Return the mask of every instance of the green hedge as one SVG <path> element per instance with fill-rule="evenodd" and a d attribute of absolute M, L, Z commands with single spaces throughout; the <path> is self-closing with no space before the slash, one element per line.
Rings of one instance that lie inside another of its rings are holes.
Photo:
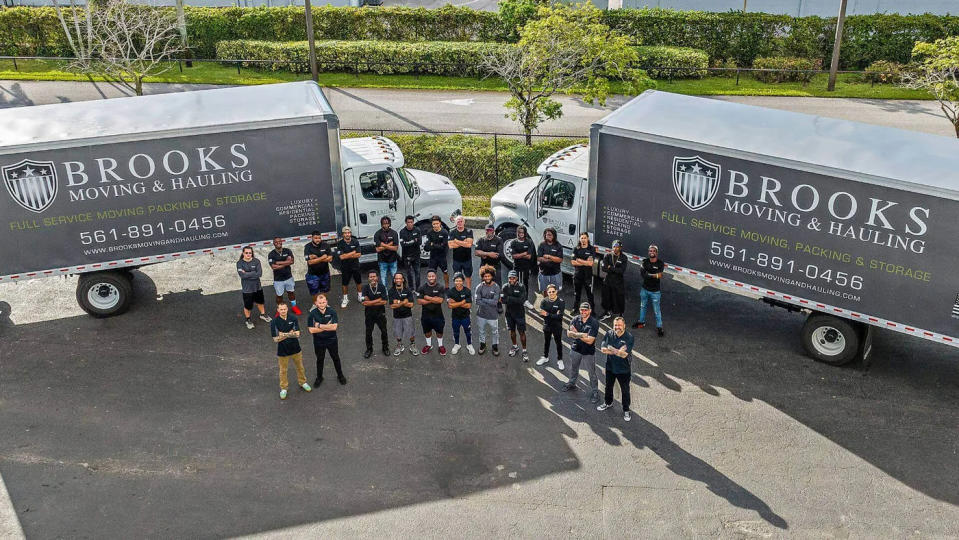
<path fill-rule="evenodd" d="M 835 27 L 835 18 L 805 17 L 735 12 L 717 13 L 655 9 L 627 9 L 603 12 L 604 21 L 612 28 L 635 38 L 636 43 L 704 49 L 711 59 L 729 59 L 749 66 L 757 56 L 786 56 L 819 59 L 828 64 Z M 327 6 L 314 8 L 313 18 L 316 38 L 326 40 L 444 41 L 504 41 L 515 38 L 515 13 L 505 19 L 496 13 L 451 6 L 434 9 L 397 7 L 345 8 Z M 840 65 L 847 69 L 861 69 L 878 60 L 908 63 L 915 41 L 930 41 L 959 34 L 959 16 L 909 15 L 851 15 L 846 21 Z M 244 39 L 279 41 L 305 40 L 303 9 L 298 7 L 223 8 L 187 7 L 188 34 L 196 58 L 212 58 L 218 41 Z M 69 51 L 53 8 L 47 7 L 0 8 L 0 51 L 6 54 L 35 55 L 67 55 Z"/>
<path fill-rule="evenodd" d="M 704 69 L 709 67 L 709 57 L 706 52 L 698 49 L 683 47 L 655 46 L 637 46 L 639 68 L 645 69 L 650 77 L 656 79 L 667 79 L 700 78 L 706 76 L 708 72 Z M 672 70 L 662 69 L 655 69 L 655 66 L 678 68 L 685 68 Z"/>
<path fill-rule="evenodd" d="M 330 41 L 316 41 L 317 60 L 320 71 L 355 71 L 381 74 L 412 73 L 440 75 L 479 76 L 478 65 L 486 53 L 512 45 L 496 43 L 457 42 Z M 237 40 L 220 42 L 217 46 L 217 59 L 279 60 L 287 62 L 271 64 L 243 63 L 247 67 L 257 67 L 274 71 L 309 72 L 308 45 L 306 41 L 284 42 Z"/>
<path fill-rule="evenodd" d="M 812 80 L 815 73 L 801 70 L 821 70 L 822 64 L 820 60 L 792 57 L 758 57 L 753 64 L 753 68 L 779 71 L 758 71 L 753 73 L 757 80 L 768 83 L 793 82 L 799 82 L 806 83 Z"/>

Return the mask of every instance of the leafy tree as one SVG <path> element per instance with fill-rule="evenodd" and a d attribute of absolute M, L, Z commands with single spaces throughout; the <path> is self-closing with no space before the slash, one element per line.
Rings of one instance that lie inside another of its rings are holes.
<path fill-rule="evenodd" d="M 561 104 L 552 98 L 557 92 L 576 93 L 586 102 L 604 105 L 610 90 L 609 81 L 611 77 L 625 81 L 630 92 L 652 83 L 641 70 L 635 68 L 638 56 L 629 38 L 613 31 L 601 21 L 601 11 L 589 4 L 573 6 L 540 7 L 536 18 L 527 22 L 520 32 L 519 42 L 514 46 L 490 53 L 483 59 L 483 67 L 487 72 L 502 78 L 508 86 L 511 96 L 506 105 L 507 117 L 519 123 L 526 137 L 527 146 L 532 144 L 532 134 L 543 121 L 559 119 L 562 115 Z"/>
<path fill-rule="evenodd" d="M 919 62 L 903 74 L 904 86 L 926 90 L 939 102 L 941 109 L 948 120 L 952 123 L 957 136 L 959 138 L 959 36 L 955 36 L 930 42 L 917 42 L 913 50 L 913 58 Z"/>
<path fill-rule="evenodd" d="M 502 0 L 498 3 L 499 9 L 499 17 L 502 21 L 505 32 L 505 37 L 507 42 L 516 42 L 519 38 L 519 33 L 528 21 L 536 17 L 540 7 L 544 7 L 549 5 L 548 0 Z"/>

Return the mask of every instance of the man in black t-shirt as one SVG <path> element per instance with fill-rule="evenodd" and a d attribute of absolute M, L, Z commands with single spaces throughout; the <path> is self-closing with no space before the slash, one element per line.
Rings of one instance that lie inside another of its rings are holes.
<path fill-rule="evenodd" d="M 294 293 L 295 285 L 291 267 L 294 262 L 294 257 L 292 251 L 283 247 L 284 241 L 281 237 L 275 237 L 273 241 L 274 249 L 268 254 L 268 261 L 273 271 L 274 283 L 274 287 L 277 305 L 283 302 L 283 295 L 285 291 L 289 299 L 290 309 L 294 315 L 300 316 L 303 312 L 297 307 Z"/>
<path fill-rule="evenodd" d="M 537 258 L 539 265 L 539 287 L 541 292 L 545 291 L 547 287 L 551 284 L 556 286 L 558 291 L 561 291 L 563 282 L 561 270 L 561 265 L 563 258 L 563 249 L 557 240 L 557 232 L 551 227 L 544 230 L 544 241 L 539 245 L 537 253 Z"/>
<path fill-rule="evenodd" d="M 336 248 L 340 263 L 342 294 L 341 308 L 346 308 L 348 305 L 348 296 L 349 292 L 348 287 L 351 281 L 356 284 L 357 301 L 360 302 L 362 293 L 362 283 L 360 271 L 359 260 L 361 253 L 359 241 L 353 236 L 349 227 L 345 226 L 342 230 L 342 236 L 337 243 Z"/>
<path fill-rule="evenodd" d="M 419 288 L 421 281 L 420 275 L 421 257 L 421 248 L 423 237 L 420 228 L 415 226 L 415 219 L 411 214 L 405 217 L 405 226 L 399 232 L 400 245 L 402 249 L 401 261 L 404 273 L 406 276 L 406 284 L 414 291 Z"/>
<path fill-rule="evenodd" d="M 432 346 L 432 335 L 434 331 L 437 335 L 439 351 L 440 355 L 446 356 L 446 349 L 443 343 L 443 337 L 445 322 L 442 307 L 446 297 L 446 288 L 437 281 L 437 271 L 431 268 L 427 272 L 427 281 L 419 288 L 417 301 L 422 307 L 421 322 L 426 342 L 422 350 L 423 355 L 430 353 Z"/>
<path fill-rule="evenodd" d="M 596 257 L 596 249 L 590 242 L 588 234 L 584 232 L 580 234 L 578 246 L 573 250 L 571 262 L 574 268 L 574 279 L 573 277 L 575 295 L 574 300 L 574 306 L 580 305 L 581 293 L 585 289 L 588 303 L 592 306 L 594 305 L 594 297 L 592 289 L 593 263 Z"/>
<path fill-rule="evenodd" d="M 368 283 L 364 286 L 362 303 L 365 307 L 365 330 L 366 350 L 363 357 L 369 359 L 373 353 L 373 328 L 379 326 L 381 337 L 383 355 L 389 356 L 390 352 L 388 345 L 385 308 L 388 302 L 388 291 L 379 282 L 376 270 L 370 270 L 368 274 Z"/>
<path fill-rule="evenodd" d="M 454 286 L 447 291 L 447 302 L 451 309 L 451 323 L 454 336 L 454 346 L 452 350 L 452 354 L 458 354 L 461 347 L 459 341 L 460 331 L 461 327 L 464 331 L 469 354 L 475 355 L 475 350 L 472 344 L 470 317 L 470 310 L 472 303 L 472 294 L 469 288 L 464 286 L 465 277 L 460 273 L 456 273 L 453 278 Z"/>
<path fill-rule="evenodd" d="M 442 222 L 438 216 L 431 217 L 431 225 L 432 229 L 427 235 L 427 241 L 426 246 L 430 254 L 428 269 L 429 268 L 443 271 L 445 287 L 449 287 L 449 276 L 448 271 L 447 256 L 449 248 L 449 233 L 442 228 Z"/>
<path fill-rule="evenodd" d="M 531 290 L 535 291 L 537 288 L 535 284 L 531 284 L 531 276 L 535 275 L 537 255 L 536 245 L 529 236 L 525 226 L 519 225 L 516 230 L 516 237 L 512 242 L 510 246 L 515 269 L 517 271 L 519 284 L 525 288 L 528 294 Z"/>
<path fill-rule="evenodd" d="M 277 355 L 279 367 L 280 391 L 280 399 L 284 401 L 287 397 L 289 360 L 293 360 L 297 375 L 297 383 L 303 391 L 309 392 L 313 390 L 307 382 L 302 357 L 302 351 L 298 339 L 301 334 L 297 317 L 289 316 L 288 306 L 284 303 L 277 305 L 277 316 L 271 320 L 271 333 L 273 340 L 277 345 Z"/>
<path fill-rule="evenodd" d="M 397 273 L 394 277 L 394 286 L 389 289 L 388 304 L 393 314 L 393 332 L 397 342 L 397 346 L 394 352 L 394 356 L 399 356 L 405 349 L 404 340 L 409 340 L 410 352 L 411 356 L 417 356 L 418 352 L 415 345 L 414 328 L 412 314 L 412 309 L 416 301 L 416 292 L 407 286 L 405 276 L 401 273 Z"/>
<path fill-rule="evenodd" d="M 467 289 L 471 288 L 471 278 L 473 271 L 471 259 L 471 249 L 473 245 L 473 232 L 465 227 L 465 218 L 459 215 L 456 219 L 456 225 L 454 229 L 449 232 L 449 246 L 452 250 L 452 271 L 454 274 L 459 273 L 464 276 Z"/>
<path fill-rule="evenodd" d="M 318 387 L 323 381 L 324 364 L 326 353 L 330 354 L 340 385 L 346 384 L 347 380 L 344 376 L 338 350 L 337 330 L 338 326 L 338 317 L 335 311 L 328 304 L 326 294 L 320 294 L 309 314 L 308 321 L 308 330 L 313 337 L 314 350 L 316 358 L 317 373 L 314 387 Z"/>
<path fill-rule="evenodd" d="M 599 378 L 598 371 L 595 361 L 595 347 L 599 329 L 599 321 L 591 315 L 591 305 L 583 302 L 579 307 L 579 315 L 573 318 L 567 331 L 567 336 L 574 340 L 572 346 L 569 379 L 563 391 L 575 390 L 581 364 L 583 364 L 588 373 L 588 377 L 591 390 L 590 401 L 597 404 L 599 400 L 598 382 Z"/>
<path fill-rule="evenodd" d="M 641 275 L 643 279 L 643 286 L 641 290 L 641 302 L 639 319 L 633 324 L 633 328 L 645 328 L 645 319 L 648 303 L 652 304 L 655 317 L 658 337 L 663 337 L 664 333 L 660 306 L 661 296 L 660 283 L 666 264 L 658 258 L 658 246 L 650 245 L 648 249 L 648 257 L 642 261 L 641 270 Z"/>
<path fill-rule="evenodd" d="M 527 301 L 527 292 L 524 286 L 519 283 L 519 273 L 515 270 L 511 270 L 508 274 L 508 282 L 502 289 L 501 294 L 502 302 L 505 306 L 507 327 L 510 333 L 512 346 L 509 352 L 511 358 L 521 351 L 517 343 L 517 331 L 521 340 L 523 361 L 528 363 L 529 359 L 527 348 L 525 309 L 524 305 Z"/>
<path fill-rule="evenodd" d="M 391 229 L 391 220 L 388 216 L 384 216 L 380 219 L 381 225 L 381 229 L 375 232 L 373 238 L 375 249 L 378 254 L 378 260 L 380 272 L 380 283 L 387 288 L 392 281 L 392 276 L 397 272 L 397 266 L 399 243 L 399 237 L 395 230 Z"/>
<path fill-rule="evenodd" d="M 606 311 L 599 320 L 605 320 L 612 316 L 622 316 L 624 312 L 626 293 L 624 275 L 628 265 L 626 257 L 622 252 L 622 244 L 621 240 L 615 240 L 612 244 L 613 251 L 603 256 L 600 266 L 605 275 L 603 279 L 603 304 Z"/>
<path fill-rule="evenodd" d="M 328 246 L 322 242 L 320 231 L 313 231 L 311 234 L 312 240 L 306 244 L 304 250 L 304 257 L 308 265 L 306 280 L 307 285 L 314 302 L 318 294 L 330 292 L 330 274 L 329 263 L 333 259 L 332 252 Z"/>
<path fill-rule="evenodd" d="M 502 285 L 500 269 L 500 255 L 504 241 L 495 233 L 495 229 L 492 223 L 486 225 L 485 236 L 477 241 L 475 250 L 476 256 L 480 258 L 480 267 L 489 266 L 493 268 L 494 272 L 494 281 Z"/>

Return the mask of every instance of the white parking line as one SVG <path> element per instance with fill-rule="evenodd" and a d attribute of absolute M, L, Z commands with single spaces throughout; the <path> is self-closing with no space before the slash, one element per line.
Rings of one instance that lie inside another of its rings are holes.
<path fill-rule="evenodd" d="M 24 534 L 13 505 L 5 486 L 2 476 L 0 474 L 0 539 L 26 539 Z"/>

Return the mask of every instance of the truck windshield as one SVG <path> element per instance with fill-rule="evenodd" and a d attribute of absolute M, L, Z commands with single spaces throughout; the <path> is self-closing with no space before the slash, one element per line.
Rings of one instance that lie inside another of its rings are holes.
<path fill-rule="evenodd" d="M 410 198 L 414 196 L 412 183 L 415 181 L 415 177 L 404 168 L 398 168 L 394 170 L 396 170 L 397 174 L 401 180 Z"/>

